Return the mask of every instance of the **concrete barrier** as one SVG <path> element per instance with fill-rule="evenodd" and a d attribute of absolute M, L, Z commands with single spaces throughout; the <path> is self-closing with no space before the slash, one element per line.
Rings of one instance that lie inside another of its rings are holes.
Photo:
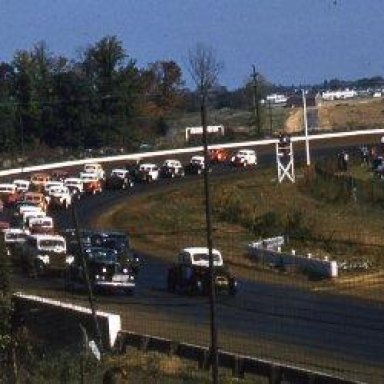
<path fill-rule="evenodd" d="M 18 292 L 14 294 L 12 298 L 16 309 L 16 313 L 20 314 L 27 326 L 35 335 L 44 340 L 48 340 L 54 342 L 68 340 L 68 343 L 81 341 L 80 324 L 85 328 L 90 339 L 96 339 L 96 334 L 91 309 L 86 307 L 33 295 L 29 295 Z M 121 330 L 121 322 L 120 315 L 97 311 L 96 314 L 102 338 L 102 344 L 105 349 L 113 348 L 118 334 Z"/>
<path fill-rule="evenodd" d="M 259 262 L 275 267 L 279 267 L 289 269 L 299 269 L 303 271 L 312 273 L 318 276 L 334 278 L 338 276 L 338 265 L 336 261 L 331 261 L 326 258 L 321 259 L 314 257 L 310 254 L 306 255 L 296 255 L 295 251 L 288 253 L 284 253 L 277 250 L 269 249 L 263 246 L 263 240 L 248 244 L 248 249 L 249 255 L 256 259 Z"/>

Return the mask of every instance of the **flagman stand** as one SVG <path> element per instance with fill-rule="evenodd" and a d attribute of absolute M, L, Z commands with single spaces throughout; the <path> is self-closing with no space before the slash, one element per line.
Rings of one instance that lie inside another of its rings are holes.
<path fill-rule="evenodd" d="M 287 135 L 280 135 L 279 140 L 276 144 L 276 158 L 278 174 L 278 182 L 281 183 L 285 178 L 289 179 L 293 183 L 295 183 L 295 179 L 294 160 L 293 146 L 289 136 Z"/>

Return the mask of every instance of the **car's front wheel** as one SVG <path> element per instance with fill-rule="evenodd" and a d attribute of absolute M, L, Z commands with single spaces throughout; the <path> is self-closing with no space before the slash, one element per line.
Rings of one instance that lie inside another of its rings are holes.
<path fill-rule="evenodd" d="M 173 293 L 176 291 L 176 285 L 174 277 L 172 272 L 170 271 L 168 272 L 167 281 L 167 291 Z"/>
<path fill-rule="evenodd" d="M 38 259 L 35 259 L 32 272 L 31 275 L 33 277 L 38 277 L 42 276 L 45 272 L 45 266 L 42 260 Z"/>

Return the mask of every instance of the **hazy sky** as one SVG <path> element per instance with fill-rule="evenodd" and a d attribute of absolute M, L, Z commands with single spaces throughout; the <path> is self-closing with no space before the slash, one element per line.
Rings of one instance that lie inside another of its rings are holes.
<path fill-rule="evenodd" d="M 79 50 L 107 35 L 116 35 L 123 43 L 127 53 L 142 67 L 156 60 L 173 59 L 181 65 L 188 85 L 187 60 L 188 50 L 200 42 L 211 45 L 224 65 L 220 78 L 220 83 L 232 89 L 241 86 L 250 75 L 253 64 L 270 81 L 286 85 L 321 82 L 330 78 L 353 79 L 384 74 L 384 0 L 0 0 L 0 61 L 10 61 L 17 49 L 31 49 L 36 42 L 45 40 L 50 50 L 55 54 L 62 54 L 69 58 L 76 58 Z"/>

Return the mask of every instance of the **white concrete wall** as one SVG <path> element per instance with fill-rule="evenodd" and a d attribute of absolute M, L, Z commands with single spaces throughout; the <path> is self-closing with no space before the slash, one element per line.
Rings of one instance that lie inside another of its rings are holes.
<path fill-rule="evenodd" d="M 58 317 L 66 327 L 70 328 L 70 325 L 74 325 L 74 327 L 78 327 L 80 323 L 87 328 L 86 324 L 92 324 L 88 328 L 89 336 L 93 337 L 93 321 L 91 309 L 86 307 L 38 296 L 23 294 L 25 293 L 18 292 L 13 295 L 13 299 L 16 301 L 16 305 L 25 309 L 38 307 L 40 311 L 56 312 L 58 316 L 55 316 L 55 320 L 50 324 L 45 324 L 49 327 L 54 328 Z M 103 342 L 105 348 L 112 348 L 114 345 L 118 334 L 121 330 L 121 320 L 120 315 L 113 314 L 100 311 L 96 311 L 96 313 Z M 56 336 L 60 338 L 60 333 Z"/>
<path fill-rule="evenodd" d="M 285 253 L 261 247 L 257 244 L 261 242 L 256 242 L 248 245 L 248 253 L 259 262 L 278 267 L 293 268 L 297 268 L 314 273 L 319 276 L 330 277 L 334 278 L 338 276 L 338 267 L 337 262 L 324 259 L 315 258 L 309 255 L 305 256 L 292 253 Z"/>

